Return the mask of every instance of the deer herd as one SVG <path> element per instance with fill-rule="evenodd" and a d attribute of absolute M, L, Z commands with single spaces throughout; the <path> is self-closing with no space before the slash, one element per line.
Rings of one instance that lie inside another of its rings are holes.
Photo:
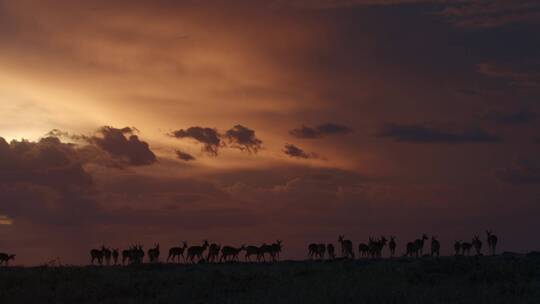
<path fill-rule="evenodd" d="M 243 245 L 239 247 L 224 246 L 204 240 L 202 244 L 190 246 L 184 241 L 181 246 L 170 248 L 166 261 L 174 263 L 206 263 L 239 262 L 243 253 L 244 262 L 274 262 L 279 261 L 282 248 L 282 241 L 278 240 L 270 245 L 265 243 L 260 246 L 250 245 Z M 159 242 L 145 252 L 142 245 L 135 244 L 126 249 L 121 251 L 121 261 L 120 257 L 120 250 L 116 248 L 108 248 L 103 245 L 98 249 L 94 249 L 90 251 L 91 264 L 106 265 L 142 264 L 146 254 L 149 263 L 158 263 L 161 254 Z M 396 236 L 385 237 L 380 238 L 370 237 L 367 242 L 358 244 L 358 258 L 381 258 L 384 248 L 388 245 L 389 257 L 396 257 Z M 436 235 L 430 238 L 424 233 L 420 238 L 406 243 L 404 257 L 421 257 L 426 256 L 439 257 L 441 245 Z M 328 259 L 336 259 L 336 249 L 333 244 L 317 243 L 310 243 L 308 247 L 308 258 L 321 260 Z M 479 236 L 475 235 L 470 242 L 459 240 L 454 243 L 454 252 L 456 256 L 470 256 L 473 248 L 476 255 L 481 255 L 483 243 Z M 353 242 L 340 235 L 338 241 L 341 251 L 341 258 L 348 259 L 355 259 L 355 251 L 353 247 Z M 486 233 L 486 238 L 489 254 L 495 255 L 498 238 L 489 229 Z M 0 265 L 8 266 L 9 261 L 15 259 L 15 254 L 0 253 Z M 430 239 L 429 252 L 426 243 Z"/>

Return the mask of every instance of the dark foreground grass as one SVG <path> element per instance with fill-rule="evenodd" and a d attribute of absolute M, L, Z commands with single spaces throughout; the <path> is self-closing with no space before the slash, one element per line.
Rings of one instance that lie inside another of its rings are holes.
<path fill-rule="evenodd" d="M 540 303 L 540 256 L 518 257 L 499 257 L 401 259 L 370 261 L 297 262 L 284 262 L 273 264 L 167 265 L 142 265 L 134 267 L 68 267 L 0 268 L 0 303 L 315 303 L 512 303 Z"/>

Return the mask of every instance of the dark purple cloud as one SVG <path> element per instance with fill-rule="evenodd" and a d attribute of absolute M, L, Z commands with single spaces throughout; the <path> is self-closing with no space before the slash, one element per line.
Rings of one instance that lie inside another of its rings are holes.
<path fill-rule="evenodd" d="M 518 159 L 513 162 L 509 167 L 501 169 L 496 171 L 496 175 L 501 181 L 512 184 L 536 184 L 540 183 L 540 164 L 536 161 L 528 159 Z"/>
<path fill-rule="evenodd" d="M 352 129 L 346 126 L 334 123 L 326 123 L 314 127 L 310 127 L 303 125 L 302 127 L 294 129 L 289 131 L 289 134 L 293 136 L 298 138 L 311 139 L 320 138 L 328 135 L 345 134 L 351 133 Z"/>
<path fill-rule="evenodd" d="M 195 157 L 188 153 L 178 150 L 177 149 L 176 154 L 178 159 L 185 161 L 191 161 L 195 160 Z"/>
<path fill-rule="evenodd" d="M 139 166 L 152 164 L 156 162 L 156 156 L 150 149 L 148 143 L 141 141 L 137 135 L 135 135 L 136 129 L 134 128 L 127 127 L 120 129 L 108 126 L 101 127 L 95 136 L 87 137 L 87 139 L 90 143 L 94 144 L 109 153 L 113 156 L 118 158 L 125 159 L 130 165 Z"/>
<path fill-rule="evenodd" d="M 204 145 L 202 150 L 207 153 L 213 156 L 217 156 L 219 148 L 223 146 L 220 133 L 216 129 L 199 127 L 191 127 L 186 130 L 182 129 L 174 131 L 169 135 L 178 139 L 191 138 Z"/>
<path fill-rule="evenodd" d="M 377 134 L 378 137 L 385 138 L 390 138 L 398 142 L 425 143 L 456 143 L 484 143 L 499 142 L 503 140 L 497 135 L 492 134 L 480 128 L 473 128 L 461 131 L 447 130 L 438 127 L 421 124 L 385 124 Z"/>
<path fill-rule="evenodd" d="M 239 149 L 243 151 L 245 150 L 251 153 L 257 153 L 262 146 L 262 141 L 256 137 L 254 130 L 248 128 L 241 125 L 237 125 L 225 132 L 224 136 L 228 141 L 231 147 Z"/>
<path fill-rule="evenodd" d="M 300 148 L 292 144 L 285 144 L 283 152 L 287 155 L 294 158 L 302 158 L 307 159 L 311 158 L 315 158 L 318 156 L 314 153 L 308 153 L 303 150 Z"/>
<path fill-rule="evenodd" d="M 536 113 L 526 109 L 522 109 L 522 110 L 510 112 L 498 111 L 495 110 L 487 112 L 484 116 L 484 118 L 492 121 L 498 124 L 505 125 L 511 125 L 526 124 L 535 121 L 537 117 Z"/>

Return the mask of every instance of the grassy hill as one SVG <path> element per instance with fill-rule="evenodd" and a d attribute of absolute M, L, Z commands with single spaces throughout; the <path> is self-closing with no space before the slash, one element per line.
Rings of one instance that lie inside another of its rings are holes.
<path fill-rule="evenodd" d="M 455 257 L 410 259 L 338 261 L 317 262 L 313 261 L 298 262 L 288 261 L 272 264 L 246 264 L 184 265 L 162 264 L 121 267 L 66 267 L 0 268 L 0 303 L 226 303 L 450 303 L 540 303 L 540 257 L 536 255 L 523 256 L 473 257 Z"/>

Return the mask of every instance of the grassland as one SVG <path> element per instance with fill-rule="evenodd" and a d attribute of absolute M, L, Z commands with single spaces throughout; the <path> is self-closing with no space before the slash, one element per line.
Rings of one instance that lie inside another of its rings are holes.
<path fill-rule="evenodd" d="M 0 269 L 0 303 L 226 303 L 450 303 L 540 303 L 540 257 L 536 255 L 523 256 L 473 257 L 457 257 L 409 259 L 306 262 L 283 262 L 272 264 L 249 264 L 183 265 L 161 264 L 124 267 L 45 267 L 23 268 L 16 267 Z"/>

